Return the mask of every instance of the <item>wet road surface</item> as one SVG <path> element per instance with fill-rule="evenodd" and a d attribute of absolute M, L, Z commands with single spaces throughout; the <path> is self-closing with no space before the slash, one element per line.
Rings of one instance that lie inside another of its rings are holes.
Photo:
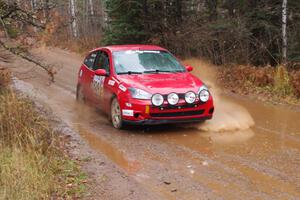
<path fill-rule="evenodd" d="M 126 130 L 115 130 L 101 112 L 75 102 L 76 74 L 81 61 L 80 56 L 57 49 L 39 49 L 34 52 L 45 59 L 50 63 L 59 64 L 64 67 L 58 72 L 55 84 L 49 86 L 46 81 L 47 77 L 44 73 L 29 67 L 24 67 L 25 74 L 30 74 L 30 79 L 23 77 L 25 82 L 32 85 L 32 93 L 47 103 L 54 112 L 85 139 L 93 149 L 105 155 L 147 190 L 156 194 L 163 199 L 193 200 L 198 199 L 300 199 L 300 111 L 280 106 L 267 105 L 251 100 L 237 97 L 221 96 L 220 100 L 244 107 L 253 118 L 255 125 L 250 128 L 244 128 L 240 130 L 216 132 L 212 131 L 202 131 L 201 125 L 193 125 L 142 127 L 131 127 Z M 21 61 L 15 61 L 14 66 L 26 65 Z M 21 77 L 26 75 L 22 73 L 16 76 Z"/>

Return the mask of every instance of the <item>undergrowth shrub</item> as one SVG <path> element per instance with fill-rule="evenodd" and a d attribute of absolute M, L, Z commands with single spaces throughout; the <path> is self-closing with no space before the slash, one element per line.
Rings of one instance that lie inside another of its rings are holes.
<path fill-rule="evenodd" d="M 8 70 L 8 69 L 5 68 L 0 66 L 0 89 L 3 88 L 7 87 L 10 82 L 10 76 L 11 78 L 10 73 Z"/>
<path fill-rule="evenodd" d="M 300 71 L 293 70 L 289 71 L 283 66 L 279 66 L 276 68 L 269 66 L 263 67 L 241 66 L 230 66 L 219 68 L 218 78 L 219 77 L 220 84 L 224 83 L 227 88 L 230 88 L 235 91 L 239 91 L 246 94 L 254 92 L 263 93 L 267 93 L 282 97 L 287 97 L 287 96 L 300 98 Z"/>
<path fill-rule="evenodd" d="M 290 76 L 288 72 L 284 66 L 278 66 L 276 70 L 276 72 L 274 78 L 275 82 L 274 86 L 274 90 L 278 95 L 285 96 L 292 95 L 293 93 L 293 87 L 290 81 Z"/>
<path fill-rule="evenodd" d="M 268 67 L 260 68 L 248 66 L 241 65 L 239 66 L 232 66 L 224 67 L 226 68 L 220 70 L 219 77 L 220 79 L 229 83 L 232 83 L 233 85 L 237 85 L 241 87 L 247 82 L 251 82 L 254 86 L 262 87 L 267 86 L 273 86 L 274 84 L 274 74 L 275 72 L 273 68 L 269 66 Z"/>
<path fill-rule="evenodd" d="M 295 95 L 299 98 L 300 98 L 300 70 L 296 72 L 291 74 L 291 83 L 293 87 Z"/>
<path fill-rule="evenodd" d="M 41 117 L 33 108 L 32 102 L 28 100 L 24 99 L 20 99 L 14 92 L 9 89 L 2 89 L 0 97 L 0 138 L 1 142 L 7 146 L 20 148 L 25 149 L 33 149 L 39 151 L 44 152 L 51 148 L 55 138 L 52 131 L 49 126 L 46 120 Z"/>
<path fill-rule="evenodd" d="M 9 26 L 8 30 L 7 28 L 7 32 L 10 38 L 16 38 L 19 34 L 19 30 L 12 26 Z"/>

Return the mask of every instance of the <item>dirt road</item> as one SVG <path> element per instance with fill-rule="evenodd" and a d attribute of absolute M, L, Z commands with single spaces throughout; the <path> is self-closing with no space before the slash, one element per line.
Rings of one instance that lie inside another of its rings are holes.
<path fill-rule="evenodd" d="M 294 109 L 288 109 L 284 107 L 267 105 L 252 100 L 235 97 L 222 96 L 218 99 L 221 111 L 226 106 L 225 113 L 218 114 L 216 124 L 202 126 L 165 126 L 146 128 L 134 128 L 120 131 L 113 129 L 103 114 L 90 108 L 78 105 L 75 101 L 75 91 L 77 71 L 82 59 L 76 54 L 54 48 L 52 49 L 37 49 L 33 52 L 50 63 L 60 66 L 55 83 L 48 86 L 47 74 L 34 68 L 29 64 L 17 59 L 12 65 L 19 68 L 17 77 L 32 85 L 18 85 L 21 87 L 32 88 L 33 93 L 48 105 L 56 115 L 77 132 L 86 143 L 99 155 L 104 155 L 110 169 L 118 172 L 111 176 L 108 171 L 94 171 L 93 176 L 100 177 L 97 182 L 103 190 L 100 194 L 95 194 L 89 198 L 108 199 L 174 199 L 185 200 L 208 199 L 300 199 L 300 112 Z M 95 165 L 93 169 L 102 167 Z"/>

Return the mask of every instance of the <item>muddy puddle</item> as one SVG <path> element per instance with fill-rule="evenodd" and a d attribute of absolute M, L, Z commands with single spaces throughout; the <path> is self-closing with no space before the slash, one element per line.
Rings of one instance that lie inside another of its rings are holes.
<path fill-rule="evenodd" d="M 82 127 L 79 123 L 76 128 L 81 137 L 87 141 L 90 146 L 94 149 L 103 153 L 108 156 L 111 160 L 119 166 L 123 168 L 124 170 L 130 174 L 133 174 L 137 172 L 140 168 L 141 167 L 139 162 L 135 160 L 131 160 L 124 155 L 126 154 L 120 151 L 109 143 L 103 140 L 95 134 L 91 132 L 88 131 L 87 128 Z"/>

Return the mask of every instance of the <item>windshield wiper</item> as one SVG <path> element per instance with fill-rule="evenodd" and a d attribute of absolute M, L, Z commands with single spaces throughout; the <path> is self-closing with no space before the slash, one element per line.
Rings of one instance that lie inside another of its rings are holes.
<path fill-rule="evenodd" d="M 184 72 L 181 70 L 160 70 L 156 69 L 158 70 L 148 70 L 143 72 L 146 73 L 158 73 L 163 72 L 161 73 L 170 72 Z"/>
<path fill-rule="evenodd" d="M 147 70 L 143 72 L 146 73 L 153 73 L 166 72 L 173 72 L 169 70 L 161 70 L 155 69 L 157 70 Z"/>
<path fill-rule="evenodd" d="M 125 72 L 121 72 L 117 73 L 118 75 L 127 74 L 129 75 L 134 74 L 142 74 L 142 72 L 132 71 L 129 71 Z"/>

